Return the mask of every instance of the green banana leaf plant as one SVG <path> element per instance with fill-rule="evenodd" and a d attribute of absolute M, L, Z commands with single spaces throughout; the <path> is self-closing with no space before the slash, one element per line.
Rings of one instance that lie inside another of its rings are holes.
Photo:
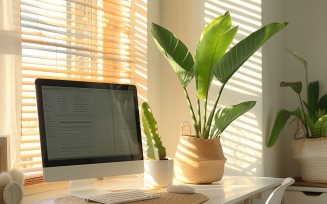
<path fill-rule="evenodd" d="M 220 137 L 223 131 L 236 119 L 254 107 L 256 101 L 247 101 L 239 104 L 228 106 L 221 109 L 217 107 L 224 88 L 228 81 L 233 75 L 243 64 L 250 57 L 269 39 L 284 28 L 288 24 L 284 22 L 268 24 L 254 32 L 239 42 L 227 51 L 237 32 L 238 26 L 232 28 L 232 21 L 229 12 L 226 13 L 216 18 L 205 27 L 200 37 L 196 50 L 194 58 L 185 44 L 170 31 L 154 23 L 151 24 L 151 33 L 156 44 L 161 52 L 166 58 L 175 72 L 180 82 L 185 94 L 191 114 L 195 134 L 193 135 L 198 138 L 208 139 Z M 208 100 L 210 87 L 214 77 L 221 83 L 219 92 L 215 93 L 216 97 L 212 110 L 208 111 Z M 191 100 L 187 88 L 192 79 L 195 79 L 197 97 L 196 102 L 197 112 Z"/>
<path fill-rule="evenodd" d="M 143 129 L 146 136 L 148 149 L 147 150 L 147 158 L 153 160 L 165 160 L 166 158 L 166 149 L 163 145 L 160 137 L 159 134 L 157 122 L 149 105 L 146 101 L 142 105 L 142 109 L 141 114 Z"/>
<path fill-rule="evenodd" d="M 275 144 L 279 137 L 288 120 L 292 117 L 294 117 L 301 122 L 301 128 L 304 128 L 304 136 L 301 137 L 312 138 L 327 137 L 327 93 L 320 98 L 319 97 L 319 82 L 317 81 L 312 82 L 308 83 L 308 70 L 307 61 L 297 53 L 290 50 L 286 48 L 283 48 L 302 64 L 305 70 L 307 95 L 307 100 L 303 100 L 301 95 L 302 89 L 302 82 L 281 82 L 280 85 L 282 87 L 289 87 L 298 95 L 299 99 L 299 107 L 292 111 L 282 109 L 278 112 L 272 129 L 267 142 L 267 147 L 271 147 Z"/>

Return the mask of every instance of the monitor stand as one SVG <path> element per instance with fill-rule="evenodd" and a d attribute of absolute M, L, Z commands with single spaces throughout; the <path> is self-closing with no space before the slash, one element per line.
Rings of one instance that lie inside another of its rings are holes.
<path fill-rule="evenodd" d="M 80 198 L 87 199 L 92 196 L 101 195 L 109 192 L 102 190 L 98 190 L 95 185 L 95 179 L 92 178 L 92 179 L 70 180 L 70 194 Z"/>

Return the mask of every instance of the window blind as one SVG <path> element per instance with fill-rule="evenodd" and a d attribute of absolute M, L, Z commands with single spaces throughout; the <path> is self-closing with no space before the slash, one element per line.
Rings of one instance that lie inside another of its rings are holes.
<path fill-rule="evenodd" d="M 42 170 L 40 146 L 34 83 L 36 78 L 47 78 L 89 81 L 96 81 L 118 83 L 137 83 L 143 87 L 142 83 L 138 83 L 138 75 L 144 76 L 144 70 L 138 68 L 145 67 L 145 60 L 137 53 L 142 52 L 141 56 L 145 56 L 146 22 L 146 1 L 138 0 L 39 0 L 21 0 L 21 26 L 22 48 L 22 118 L 21 165 L 26 177 L 26 185 L 42 181 Z"/>

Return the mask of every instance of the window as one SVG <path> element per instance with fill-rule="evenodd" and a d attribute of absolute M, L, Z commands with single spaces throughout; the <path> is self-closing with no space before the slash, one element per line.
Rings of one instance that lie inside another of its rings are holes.
<path fill-rule="evenodd" d="M 21 164 L 26 176 L 26 185 L 42 181 L 42 168 L 40 150 L 34 83 L 35 78 L 47 78 L 124 83 L 133 83 L 138 85 L 141 89 L 145 89 L 146 63 L 146 4 L 146 0 L 55 0 L 21 0 L 22 71 L 22 119 Z M 144 90 L 139 92 L 145 94 Z"/>

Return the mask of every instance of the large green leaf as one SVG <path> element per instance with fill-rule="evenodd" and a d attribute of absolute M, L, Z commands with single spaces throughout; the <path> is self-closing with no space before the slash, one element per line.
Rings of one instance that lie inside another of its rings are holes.
<path fill-rule="evenodd" d="M 202 32 L 200 37 L 200 41 L 201 41 L 206 32 L 211 29 L 211 27 L 215 26 L 218 22 L 219 23 L 222 19 L 227 17 L 231 15 L 229 13 L 228 11 L 224 14 L 219 16 L 213 20 L 206 26 Z M 231 22 L 230 25 L 231 27 Z"/>
<path fill-rule="evenodd" d="M 314 127 L 312 133 L 312 137 L 327 137 L 327 115 L 324 115 L 324 116 L 320 118 L 315 122 Z"/>
<path fill-rule="evenodd" d="M 303 120 L 300 108 L 295 109 L 297 110 L 291 112 L 283 109 L 279 111 L 275 119 L 275 121 L 271 132 L 269 137 L 267 141 L 267 147 L 272 147 L 276 142 L 282 130 L 285 126 L 286 123 L 291 116 L 294 116 L 298 118 L 302 121 L 304 121 Z"/>
<path fill-rule="evenodd" d="M 251 56 L 269 39 L 274 35 L 283 29 L 288 23 L 282 22 L 284 23 L 273 23 L 269 24 L 254 32 L 244 39 L 238 43 L 225 54 L 214 66 L 214 75 L 221 83 L 225 84 L 250 56 Z"/>
<path fill-rule="evenodd" d="M 290 50 L 284 47 L 281 47 L 284 49 L 292 55 L 304 65 L 305 71 L 307 71 L 307 61 L 301 56 L 297 53 Z"/>
<path fill-rule="evenodd" d="M 319 83 L 320 82 L 317 81 L 309 83 L 308 92 L 308 107 L 309 111 L 308 112 L 310 117 L 313 118 L 314 118 L 315 114 L 318 109 L 319 91 Z"/>
<path fill-rule="evenodd" d="M 228 12 L 221 16 L 220 16 L 210 23 L 204 30 L 201 36 L 198 46 L 197 45 L 195 60 L 196 64 L 195 71 L 197 83 L 197 92 L 198 98 L 206 99 L 213 78 L 213 74 L 212 65 L 220 59 L 226 51 L 230 44 L 234 38 L 237 32 L 238 26 L 230 29 L 232 23 Z"/>
<path fill-rule="evenodd" d="M 280 85 L 282 87 L 291 87 L 293 91 L 294 91 L 298 94 L 300 94 L 302 90 L 302 82 L 281 82 Z"/>
<path fill-rule="evenodd" d="M 314 126 L 316 119 L 317 118 L 312 118 L 307 115 L 309 114 L 304 113 L 305 117 L 306 124 L 308 128 L 309 134 L 308 132 L 308 136 L 313 132 Z"/>
<path fill-rule="evenodd" d="M 319 109 L 324 110 L 326 110 L 327 112 L 327 94 L 326 94 L 320 98 L 318 105 Z"/>
<path fill-rule="evenodd" d="M 213 130 L 218 129 L 217 136 L 220 136 L 222 133 L 228 126 L 230 124 L 236 119 L 254 107 L 256 103 L 255 101 L 247 101 L 236 105 L 226 107 L 222 109 L 219 109 L 215 115 L 215 124 Z"/>
<path fill-rule="evenodd" d="M 172 33 L 166 29 L 152 22 L 151 27 L 151 33 L 159 49 L 169 62 L 174 70 L 180 81 L 183 86 L 187 86 L 194 76 L 194 60 L 192 55 L 189 51 L 185 44 Z"/>
<path fill-rule="evenodd" d="M 307 108 L 307 112 L 310 114 L 306 117 L 306 121 L 309 119 L 313 121 L 313 122 L 317 120 L 318 119 L 316 115 L 318 112 L 315 112 L 315 113 L 311 111 L 311 109 L 306 101 L 302 100 L 304 101 L 302 101 L 306 108 Z"/>

